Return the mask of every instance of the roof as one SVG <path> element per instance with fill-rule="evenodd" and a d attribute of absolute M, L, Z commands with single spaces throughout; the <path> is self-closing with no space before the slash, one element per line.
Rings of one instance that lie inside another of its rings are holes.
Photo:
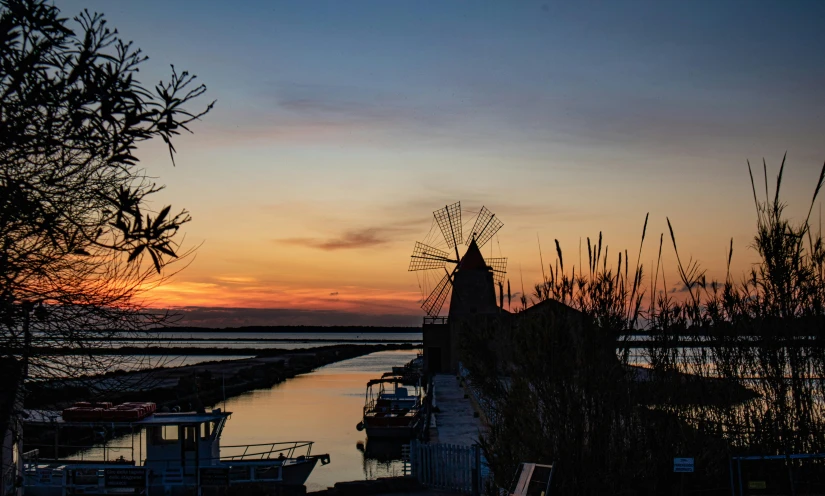
<path fill-rule="evenodd" d="M 145 418 L 139 421 L 133 423 L 137 425 L 168 425 L 194 423 L 209 421 L 214 421 L 227 418 L 232 412 L 224 412 L 217 410 L 209 413 L 183 412 L 179 413 L 156 413 Z"/>
<path fill-rule="evenodd" d="M 373 379 L 367 382 L 367 386 L 369 387 L 376 384 L 382 384 L 393 383 L 403 385 L 415 386 L 417 384 L 410 382 L 409 377 L 403 376 L 395 376 L 391 377 L 383 377 L 379 379 Z"/>
<path fill-rule="evenodd" d="M 479 248 L 474 239 L 473 238 L 466 252 L 460 262 L 459 270 L 489 270 L 487 265 L 483 258 Z"/>
<path fill-rule="evenodd" d="M 38 410 L 26 410 L 24 415 L 25 423 L 32 425 L 36 424 L 45 425 L 54 425 L 52 424 L 83 426 L 90 426 L 98 424 L 127 426 L 134 425 L 171 425 L 196 423 L 219 420 L 230 416 L 231 412 L 216 411 L 205 413 L 188 412 L 174 413 L 156 413 L 138 421 L 112 421 L 108 420 L 92 421 L 67 421 L 63 419 L 60 411 Z"/>

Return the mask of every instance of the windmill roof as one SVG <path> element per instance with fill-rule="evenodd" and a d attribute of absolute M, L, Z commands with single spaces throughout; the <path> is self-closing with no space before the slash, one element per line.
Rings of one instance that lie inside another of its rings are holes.
<path fill-rule="evenodd" d="M 484 260 L 479 248 L 474 239 L 473 239 L 461 260 L 460 266 L 460 270 L 488 270 L 488 266 Z"/>

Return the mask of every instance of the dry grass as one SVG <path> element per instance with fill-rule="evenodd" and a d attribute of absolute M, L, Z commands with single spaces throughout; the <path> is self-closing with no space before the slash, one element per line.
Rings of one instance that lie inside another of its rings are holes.
<path fill-rule="evenodd" d="M 492 329 L 474 328 L 464 342 L 466 364 L 481 391 L 501 407 L 497 422 L 483 441 L 489 455 L 504 473 L 517 461 L 560 461 L 559 485 L 578 494 L 656 487 L 665 491 L 672 467 L 661 461 L 694 454 L 709 486 L 727 482 L 727 458 L 734 453 L 772 454 L 825 452 L 825 415 L 823 397 L 825 370 L 825 282 L 823 268 L 825 260 L 821 229 L 814 232 L 809 220 L 825 179 L 825 164 L 814 189 L 806 219 L 797 225 L 788 220 L 780 194 L 785 164 L 784 157 L 771 195 L 764 160 L 765 196 L 760 200 L 749 164 L 757 221 L 752 247 L 760 258 L 751 271 L 737 278 L 729 272 L 734 253 L 731 239 L 725 281 L 709 281 L 700 263 L 679 253 L 676 230 L 668 218 L 668 233 L 676 258 L 676 271 L 684 291 L 677 297 L 668 292 L 662 258 L 666 233 L 660 233 L 658 257 L 649 285 L 643 283 L 645 271 L 638 254 L 633 271 L 626 249 L 609 261 L 609 248 L 600 234 L 596 242 L 586 241 L 587 264 L 565 270 L 563 249 L 556 240 L 556 258 L 540 283 L 535 284 L 532 301 L 556 300 L 587 315 L 587 324 L 572 324 L 559 315 L 526 320 L 517 326 L 499 323 Z M 640 354 L 653 380 L 643 387 L 630 378 L 630 352 L 624 338 L 630 330 L 647 332 L 648 345 Z M 618 352 L 615 362 L 603 354 L 605 343 Z M 648 232 L 646 215 L 639 248 L 640 255 Z M 703 342 L 704 346 L 686 347 L 679 344 L 686 340 Z M 494 370 L 484 366 L 493 360 L 503 365 Z"/>

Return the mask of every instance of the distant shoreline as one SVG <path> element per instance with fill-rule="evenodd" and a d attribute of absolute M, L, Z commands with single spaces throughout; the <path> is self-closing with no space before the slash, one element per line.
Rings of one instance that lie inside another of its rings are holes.
<path fill-rule="evenodd" d="M 146 332 L 200 332 L 207 333 L 212 332 L 216 333 L 221 332 L 266 333 L 418 333 L 422 332 L 422 327 L 387 327 L 365 326 L 250 326 L 215 328 L 184 326 L 179 327 L 173 327 L 155 328 Z M 121 331 L 124 332 L 135 332 L 133 331 Z"/>

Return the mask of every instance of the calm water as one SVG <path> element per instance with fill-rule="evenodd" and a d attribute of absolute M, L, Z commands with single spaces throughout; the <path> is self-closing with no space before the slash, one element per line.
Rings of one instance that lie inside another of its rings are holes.
<path fill-rule="evenodd" d="M 387 351 L 343 361 L 320 368 L 313 372 L 286 381 L 267 390 L 258 390 L 227 400 L 226 411 L 233 412 L 222 437 L 222 444 L 229 445 L 298 440 L 315 441 L 313 453 L 330 453 L 331 461 L 329 465 L 316 467 L 306 484 L 309 491 L 331 487 L 335 482 L 401 475 L 400 447 L 382 446 L 379 452 L 389 454 L 381 458 L 397 459 L 383 462 L 365 457 L 358 444 L 365 444 L 366 434 L 357 430 L 356 425 L 361 419 L 367 381 L 396 366 L 401 366 L 416 357 L 415 351 Z"/>
<path fill-rule="evenodd" d="M 283 333 L 247 333 L 231 332 L 166 332 L 155 336 L 150 340 L 138 340 L 127 337 L 105 345 L 109 346 L 170 347 L 182 347 L 229 350 L 237 350 L 238 354 L 206 355 L 199 354 L 193 355 L 181 354 L 180 350 L 170 350 L 170 354 L 162 355 L 120 356 L 101 356 L 97 359 L 110 365 L 108 369 L 115 370 L 119 369 L 129 371 L 142 369 L 164 367 L 175 367 L 211 361 L 217 361 L 250 357 L 249 349 L 272 349 L 291 350 L 343 344 L 380 344 L 403 343 L 419 344 L 423 341 L 422 332 L 404 333 L 355 333 L 333 332 Z M 71 356 L 52 357 L 55 362 L 70 364 L 74 361 L 81 364 L 82 360 Z"/>
<path fill-rule="evenodd" d="M 338 362 L 288 380 L 269 389 L 253 391 L 230 399 L 211 408 L 224 408 L 232 414 L 223 432 L 221 442 L 223 446 L 295 441 L 315 441 L 312 452 L 318 454 L 329 453 L 332 462 L 325 466 L 318 465 L 306 483 L 308 491 L 319 490 L 333 486 L 335 482 L 401 475 L 400 444 L 376 446 L 366 444 L 366 434 L 357 430 L 356 425 L 361 419 L 367 380 L 376 378 L 393 367 L 404 365 L 417 356 L 417 351 L 386 351 Z M 109 444 L 125 447 L 108 453 L 111 459 L 121 454 L 130 457 L 132 438 L 127 436 Z M 79 458 L 100 458 L 103 454 L 99 447 L 80 453 Z M 134 436 L 135 458 L 139 455 L 140 437 Z"/>
<path fill-rule="evenodd" d="M 141 339 L 125 336 L 114 343 L 120 346 L 133 346 L 137 344 L 148 346 L 181 346 L 203 348 L 218 347 L 226 349 L 241 348 L 270 349 L 290 349 L 305 348 L 309 346 L 324 346 L 347 343 L 369 344 L 374 343 L 420 343 L 422 339 L 422 332 L 402 333 L 356 333 L 334 332 L 276 333 L 210 332 L 165 332 L 150 336 L 137 336 Z"/>

